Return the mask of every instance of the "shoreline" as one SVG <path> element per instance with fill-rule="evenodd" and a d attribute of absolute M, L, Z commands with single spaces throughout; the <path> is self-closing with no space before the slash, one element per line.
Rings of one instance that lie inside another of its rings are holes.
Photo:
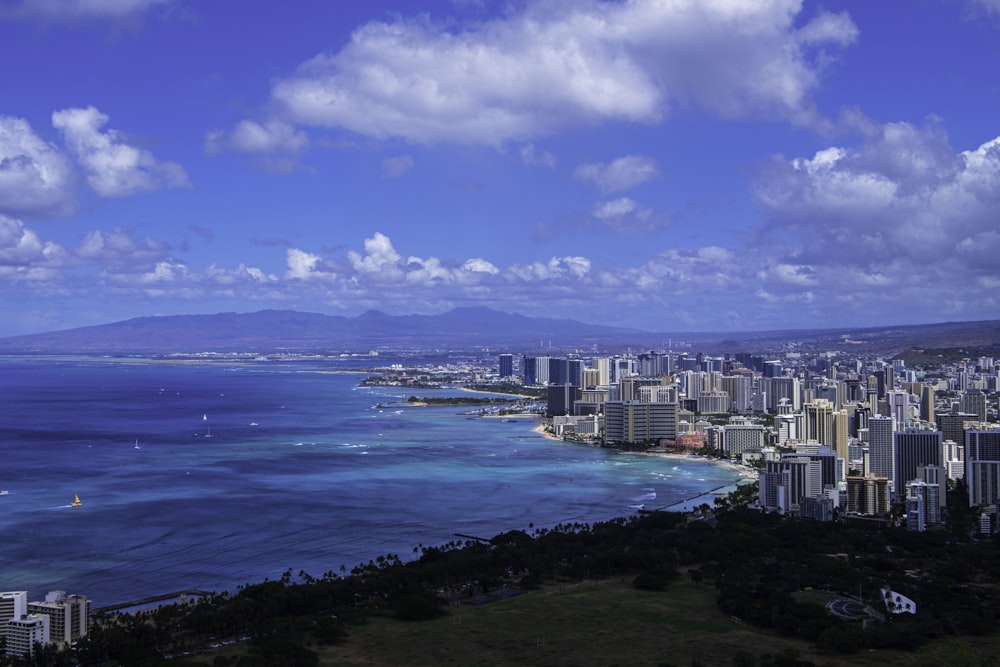
<path fill-rule="evenodd" d="M 734 485 L 744 483 L 758 481 L 758 473 L 755 469 L 723 459 L 719 459 L 696 454 L 650 451 L 628 451 L 616 450 L 625 453 L 670 459 L 675 459 L 680 461 L 689 460 L 696 460 L 703 461 L 712 465 L 724 468 L 740 475 L 740 479 L 733 482 Z M 540 421 L 531 431 L 550 440 L 561 442 L 569 442 L 573 444 L 584 444 L 563 439 L 546 430 L 544 421 Z"/>
<path fill-rule="evenodd" d="M 683 460 L 700 460 L 724 468 L 741 475 L 741 481 L 758 481 L 758 475 L 756 470 L 733 462 L 725 459 L 718 459 L 696 454 L 684 454 L 669 452 L 643 451 L 645 452 L 633 452 L 633 453 L 650 456 Z"/>
<path fill-rule="evenodd" d="M 544 421 L 540 421 L 532 430 L 532 432 L 552 441 L 563 442 L 567 442 L 562 438 L 556 436 L 547 430 L 546 430 Z"/>

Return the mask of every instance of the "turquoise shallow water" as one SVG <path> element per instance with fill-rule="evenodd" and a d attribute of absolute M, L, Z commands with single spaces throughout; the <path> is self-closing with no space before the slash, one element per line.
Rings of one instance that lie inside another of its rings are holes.
<path fill-rule="evenodd" d="M 416 546 L 448 543 L 459 533 L 490 537 L 502 531 L 577 522 L 591 523 L 634 513 L 638 505 L 665 507 L 738 480 L 736 473 L 703 461 L 640 456 L 548 440 L 532 432 L 534 421 L 467 418 L 454 407 L 410 407 L 401 401 L 415 391 L 359 387 L 360 375 L 328 372 L 330 363 L 172 364 L 106 360 L 0 358 L 0 489 L 10 492 L 0 499 L 0 590 L 27 590 L 36 598 L 52 587 L 85 594 L 98 606 L 189 588 L 222 590 L 302 570 L 318 577 L 392 552 L 407 560 Z M 69 507 L 76 492 L 84 506 Z"/>

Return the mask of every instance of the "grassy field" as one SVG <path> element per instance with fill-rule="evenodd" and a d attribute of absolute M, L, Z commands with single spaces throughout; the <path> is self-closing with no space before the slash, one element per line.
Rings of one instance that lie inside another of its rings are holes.
<path fill-rule="evenodd" d="M 481 606 L 452 605 L 446 616 L 432 621 L 404 622 L 389 618 L 375 618 L 363 626 L 352 628 L 350 637 L 342 644 L 330 647 L 310 646 L 320 652 L 322 665 L 355 666 L 523 665 L 552 666 L 690 666 L 695 659 L 707 666 L 729 666 L 735 653 L 743 650 L 756 654 L 779 653 L 792 648 L 801 658 L 832 667 L 847 665 L 925 665 L 912 654 L 891 651 L 867 652 L 844 656 L 817 653 L 808 643 L 776 636 L 733 621 L 716 608 L 714 588 L 684 579 L 671 583 L 664 593 L 635 590 L 630 578 L 554 586 Z M 979 649 L 996 654 L 996 646 L 984 641 L 975 642 Z M 213 654 L 200 657 L 199 664 L 211 664 Z"/>

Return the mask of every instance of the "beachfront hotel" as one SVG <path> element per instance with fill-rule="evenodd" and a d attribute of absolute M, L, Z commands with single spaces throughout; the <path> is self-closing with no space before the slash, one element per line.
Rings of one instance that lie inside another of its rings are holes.
<path fill-rule="evenodd" d="M 86 597 L 78 595 L 68 595 L 63 591 L 49 591 L 44 601 L 28 602 L 27 591 L 0 592 L 0 635 L 6 639 L 6 656 L 11 657 L 33 657 L 35 644 L 48 644 L 67 645 L 86 635 L 90 625 L 90 603 Z"/>

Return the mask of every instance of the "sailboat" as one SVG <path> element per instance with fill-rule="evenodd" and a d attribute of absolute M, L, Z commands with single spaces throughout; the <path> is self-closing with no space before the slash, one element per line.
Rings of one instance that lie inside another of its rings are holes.
<path fill-rule="evenodd" d="M 136 440 L 133 449 L 137 450 L 141 448 L 140 447 L 137 438 Z"/>
<path fill-rule="evenodd" d="M 74 499 L 71 505 L 73 507 L 80 507 L 82 506 L 82 502 L 79 497 L 78 494 L 74 493 Z"/>
<path fill-rule="evenodd" d="M 207 431 L 204 437 L 208 438 L 212 437 L 210 425 L 206 425 L 207 427 Z M 203 421 L 207 422 L 207 414 L 203 414 Z"/>

